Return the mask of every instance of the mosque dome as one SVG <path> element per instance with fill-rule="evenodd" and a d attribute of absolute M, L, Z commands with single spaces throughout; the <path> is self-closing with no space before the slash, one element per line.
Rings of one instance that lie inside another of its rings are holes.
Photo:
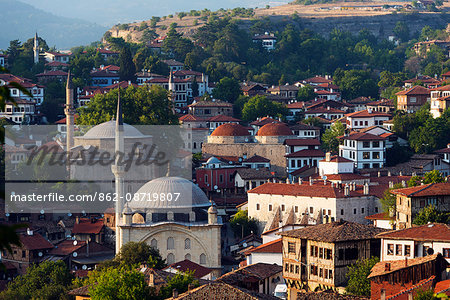
<path fill-rule="evenodd" d="M 239 124 L 233 123 L 225 123 L 216 128 L 211 134 L 211 136 L 249 136 L 250 134 L 247 129 L 243 126 Z"/>
<path fill-rule="evenodd" d="M 257 133 L 256 135 L 259 136 L 288 136 L 293 135 L 293 134 L 290 128 L 284 123 L 268 123 L 260 128 Z"/>
<path fill-rule="evenodd" d="M 95 126 L 88 130 L 86 134 L 80 138 L 89 139 L 108 139 L 115 138 L 116 120 L 112 120 L 100 124 Z M 135 127 L 128 124 L 124 123 L 123 127 L 124 131 L 124 138 L 141 138 L 145 136 L 138 130 Z"/>
<path fill-rule="evenodd" d="M 211 204 L 206 195 L 199 187 L 192 182 L 186 179 L 178 177 L 161 177 L 150 181 L 143 185 L 136 193 L 138 196 L 129 203 L 129 207 L 133 210 L 158 210 L 179 209 L 208 208 Z M 168 197 L 171 197 L 171 201 L 167 201 Z M 161 197 L 165 197 L 164 201 Z M 178 198 L 175 197 L 179 194 Z M 157 199 L 153 196 L 156 195 Z"/>

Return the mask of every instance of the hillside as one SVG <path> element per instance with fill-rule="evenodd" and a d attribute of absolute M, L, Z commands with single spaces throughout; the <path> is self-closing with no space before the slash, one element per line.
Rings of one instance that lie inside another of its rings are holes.
<path fill-rule="evenodd" d="M 73 19 L 56 16 L 19 1 L 13 0 L 0 0 L 0 17 L 2 29 L 2 33 L 0 36 L 0 49 L 6 49 L 9 45 L 10 40 L 18 39 L 24 42 L 29 38 L 33 37 L 36 31 L 42 38 L 46 40 L 49 46 L 55 46 L 59 49 L 67 49 L 71 47 L 90 43 L 100 39 L 106 28 L 83 20 Z"/>
<path fill-rule="evenodd" d="M 377 35 L 381 34 L 386 37 L 390 35 L 397 21 L 407 21 L 411 32 L 420 31 L 423 26 L 428 25 L 435 28 L 446 26 L 450 19 L 447 15 L 440 12 L 396 12 L 392 6 L 408 4 L 410 2 L 378 1 L 368 2 L 340 2 L 324 4 L 305 5 L 297 4 L 289 4 L 266 8 L 255 8 L 251 16 L 232 16 L 243 21 L 241 27 L 248 29 L 257 21 L 267 18 L 275 25 L 275 30 L 282 28 L 289 23 L 293 23 L 302 28 L 308 28 L 326 36 L 332 29 L 337 28 L 355 33 L 365 27 Z M 195 30 L 205 24 L 207 18 L 203 16 L 192 16 L 188 14 L 181 19 L 176 15 L 162 19 L 156 23 L 156 27 L 152 28 L 159 35 L 164 35 L 172 22 L 177 24 L 177 31 L 181 32 L 186 36 L 191 36 Z M 119 37 L 137 42 L 142 37 L 143 31 L 138 29 L 142 23 L 132 23 L 120 26 L 115 26 L 109 30 L 112 37 Z M 219 10 L 213 14 L 219 17 L 233 14 L 228 11 Z M 450 8 L 450 2 L 444 2 L 443 11 L 448 12 Z M 387 4 L 392 7 L 387 9 L 382 6 Z M 149 19 L 146 23 L 149 27 L 151 23 Z"/>

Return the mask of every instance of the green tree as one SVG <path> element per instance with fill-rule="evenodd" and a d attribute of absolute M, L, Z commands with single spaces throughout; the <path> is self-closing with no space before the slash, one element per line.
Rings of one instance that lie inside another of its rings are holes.
<path fill-rule="evenodd" d="M 195 279 L 193 271 L 189 271 L 184 273 L 179 272 L 168 280 L 167 285 L 161 288 L 159 296 L 163 299 L 166 299 L 172 297 L 173 291 L 175 288 L 179 293 L 183 293 L 187 291 L 190 284 L 194 287 L 199 287 L 199 282 Z"/>
<path fill-rule="evenodd" d="M 135 269 L 129 268 L 124 266 L 117 268 L 108 268 L 100 271 L 94 276 L 90 276 L 86 283 L 89 285 L 89 294 L 92 300 L 131 300 L 150 299 L 150 291 L 145 279 L 144 274 Z"/>
<path fill-rule="evenodd" d="M 379 262 L 379 257 L 372 257 L 364 260 L 359 260 L 354 264 L 350 266 L 346 276 L 348 279 L 348 284 L 346 290 L 348 293 L 360 296 L 370 296 L 371 292 L 371 288 L 370 281 L 367 277 L 368 277 L 374 265 Z"/>
<path fill-rule="evenodd" d="M 161 257 L 159 252 L 157 249 L 153 248 L 144 242 L 129 242 L 122 246 L 116 259 L 119 263 L 127 265 L 139 265 L 144 263 L 148 264 L 150 268 L 162 269 L 165 265 L 165 261 Z"/>
<path fill-rule="evenodd" d="M 399 21 L 396 24 L 396 25 L 393 30 L 394 34 L 403 42 L 407 42 L 409 39 L 410 31 L 408 25 L 405 23 L 407 22 Z"/>
<path fill-rule="evenodd" d="M 73 277 L 64 262 L 60 261 L 56 262 L 45 261 L 37 265 L 32 265 L 29 267 L 24 275 L 19 276 L 9 283 L 6 290 L 0 293 L 0 299 L 49 299 L 59 299 L 67 293 L 68 287 L 71 283 Z"/>
<path fill-rule="evenodd" d="M 407 79 L 407 78 L 406 74 L 400 72 L 398 73 L 393 73 L 389 71 L 384 71 L 380 73 L 380 79 L 378 83 L 378 86 L 382 88 L 393 87 L 399 87 L 403 85 L 403 81 Z"/>
<path fill-rule="evenodd" d="M 237 80 L 227 77 L 223 77 L 219 82 L 214 89 L 212 94 L 214 98 L 226 101 L 232 103 L 234 103 L 237 99 L 242 93 L 239 84 Z"/>
<path fill-rule="evenodd" d="M 399 189 L 403 187 L 401 183 L 397 183 L 395 184 L 394 184 L 393 188 L 389 188 L 385 190 L 383 196 L 380 200 L 382 207 L 383 212 L 389 215 L 395 215 L 396 211 L 396 195 L 395 195 L 390 192 L 395 189 Z"/>
<path fill-rule="evenodd" d="M 269 115 L 273 117 L 284 117 L 287 113 L 287 108 L 283 104 L 269 100 L 264 96 L 258 95 L 249 99 L 244 105 L 242 111 L 242 119 L 246 121 L 251 121 L 255 120 L 259 117 L 263 117 Z"/>
<path fill-rule="evenodd" d="M 185 59 L 187 54 L 193 50 L 194 46 L 191 40 L 183 37 L 182 34 L 177 32 L 175 28 L 177 23 L 172 23 L 169 30 L 163 43 L 163 48 L 164 52 L 175 55 L 175 59 L 183 62 Z"/>
<path fill-rule="evenodd" d="M 361 70 L 347 70 L 337 69 L 334 74 L 334 79 L 335 83 L 339 86 L 342 91 L 343 97 L 347 99 L 353 99 L 360 96 L 367 96 L 376 97 L 378 94 L 378 87 L 375 81 L 371 76 L 370 72 Z"/>
<path fill-rule="evenodd" d="M 178 124 L 178 119 L 172 111 L 172 104 L 168 98 L 168 93 L 164 88 L 154 85 L 149 88 L 144 86 L 140 87 L 131 86 L 124 90 L 120 90 L 124 116 L 124 122 L 129 124 L 138 125 L 155 125 Z M 112 120 L 116 113 L 118 93 L 118 89 L 114 89 L 106 94 L 98 94 L 94 96 L 86 107 L 80 109 L 79 112 L 80 117 L 77 120 L 77 124 L 86 125 L 93 125 Z"/>
<path fill-rule="evenodd" d="M 235 236 L 240 237 L 246 236 L 252 233 L 252 232 L 257 235 L 258 233 L 258 229 L 257 220 L 253 218 L 249 218 L 248 215 L 248 211 L 246 210 L 240 210 L 231 218 L 230 223 L 231 229 L 232 229 L 235 235 Z"/>
<path fill-rule="evenodd" d="M 424 290 L 420 289 L 422 290 L 418 290 L 415 296 L 414 295 L 414 300 L 436 300 L 441 298 L 435 297 L 434 293 L 432 289 L 428 289 Z M 444 298 L 442 299 L 446 299 L 448 298 Z"/>
<path fill-rule="evenodd" d="M 300 101 L 308 101 L 312 100 L 316 97 L 316 93 L 314 92 L 314 88 L 308 85 L 307 85 L 303 87 L 300 87 L 297 95 L 297 100 Z"/>
<path fill-rule="evenodd" d="M 442 174 L 437 170 L 433 170 L 426 173 L 425 174 L 423 179 L 423 183 L 425 184 L 436 183 L 440 183 L 445 181 L 445 179 Z"/>
<path fill-rule="evenodd" d="M 410 180 L 409 180 L 407 184 L 409 188 L 410 187 L 419 186 L 421 184 L 422 180 L 422 178 L 421 177 L 416 175 L 417 176 L 412 176 Z"/>
<path fill-rule="evenodd" d="M 450 222 L 450 213 L 446 212 L 442 212 L 438 210 L 436 206 L 432 205 L 430 205 L 420 210 L 418 214 L 414 217 L 413 222 L 413 224 L 418 225 L 424 225 L 430 223 L 442 223 L 449 224 Z"/>
<path fill-rule="evenodd" d="M 129 47 L 123 47 L 120 52 L 119 57 L 120 65 L 119 76 L 121 81 L 127 81 L 136 82 L 136 68 L 133 62 L 133 58 Z"/>
<path fill-rule="evenodd" d="M 337 137 L 342 136 L 344 135 L 345 131 L 345 126 L 341 123 L 343 122 L 335 122 L 330 128 L 326 130 L 322 137 L 322 146 L 326 151 L 330 151 L 334 153 L 338 153 L 339 143 L 339 141 Z"/>
<path fill-rule="evenodd" d="M 191 85 L 192 93 L 192 97 L 194 97 L 194 98 L 198 96 L 199 96 L 199 85 L 198 85 L 196 77 L 194 75 Z"/>

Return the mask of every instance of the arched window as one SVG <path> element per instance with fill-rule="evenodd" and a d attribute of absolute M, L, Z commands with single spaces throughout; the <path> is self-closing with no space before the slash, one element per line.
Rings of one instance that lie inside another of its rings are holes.
<path fill-rule="evenodd" d="M 174 254 L 170 253 L 169 253 L 167 257 L 167 264 L 170 265 L 174 263 L 175 261 L 175 259 Z"/>
<path fill-rule="evenodd" d="M 191 249 L 191 242 L 189 238 L 186 238 L 185 240 L 185 244 L 184 249 Z"/>
<path fill-rule="evenodd" d="M 169 237 L 167 240 L 167 250 L 175 249 L 174 248 L 174 239 L 173 237 Z"/>
<path fill-rule="evenodd" d="M 191 260 L 191 256 L 188 252 L 185 256 L 186 261 L 187 260 Z"/>
<path fill-rule="evenodd" d="M 206 256 L 203 252 L 200 256 L 200 263 L 201 265 L 205 265 L 206 263 Z"/>
<path fill-rule="evenodd" d="M 152 239 L 151 242 L 150 246 L 155 249 L 157 249 L 157 240 L 156 239 Z"/>

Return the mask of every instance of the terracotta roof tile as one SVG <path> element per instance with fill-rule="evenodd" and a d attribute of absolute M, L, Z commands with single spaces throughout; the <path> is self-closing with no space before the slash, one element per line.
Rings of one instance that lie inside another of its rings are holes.
<path fill-rule="evenodd" d="M 353 162 L 353 161 L 337 155 L 335 155 L 331 157 L 329 162 Z M 326 162 L 325 158 L 324 160 L 319 161 L 321 162 Z"/>
<path fill-rule="evenodd" d="M 429 255 L 424 257 L 420 257 L 411 259 L 408 259 L 405 263 L 405 260 L 383 261 L 377 263 L 372 269 L 370 274 L 367 278 L 371 278 L 395 272 L 399 270 L 407 268 L 429 262 L 435 260 L 440 256 L 443 257 L 439 254 Z M 386 271 L 386 264 L 390 264 L 390 269 Z"/>
<path fill-rule="evenodd" d="M 378 117 L 391 117 L 392 115 L 387 113 L 379 112 L 375 112 L 373 111 L 369 113 L 369 111 L 367 110 L 364 110 L 355 112 L 347 114 L 346 113 L 346 117 L 359 118 Z"/>
<path fill-rule="evenodd" d="M 325 155 L 324 151 L 317 149 L 303 149 L 290 154 L 286 155 L 287 158 L 304 157 L 325 157 Z"/>
<path fill-rule="evenodd" d="M 256 135 L 257 136 L 288 136 L 293 135 L 292 131 L 290 130 L 288 126 L 284 123 L 278 122 L 280 123 L 269 123 L 261 127 L 258 131 Z"/>
<path fill-rule="evenodd" d="M 103 228 L 104 226 L 103 219 L 93 220 L 91 223 L 91 220 L 87 219 L 80 219 L 78 225 L 76 222 L 74 225 L 72 232 L 74 234 L 99 234 Z"/>
<path fill-rule="evenodd" d="M 398 189 L 390 191 L 391 193 L 405 196 L 410 197 L 420 197 L 433 196 L 450 195 L 450 183 L 434 183 L 412 187 Z"/>
<path fill-rule="evenodd" d="M 427 88 L 420 86 L 417 85 L 407 90 L 401 91 L 396 93 L 396 95 L 430 95 L 430 90 Z"/>
<path fill-rule="evenodd" d="M 24 234 L 20 234 L 20 240 L 24 248 L 28 249 L 29 250 L 52 249 L 54 247 L 52 244 L 39 234 L 33 233 L 33 235 Z"/>
<path fill-rule="evenodd" d="M 212 272 L 212 269 L 207 268 L 189 260 L 182 260 L 184 261 L 177 262 L 168 266 L 162 270 L 166 270 L 170 268 L 183 272 L 192 271 L 194 271 L 194 274 L 193 274 L 195 278 L 199 279 L 207 275 Z"/>
<path fill-rule="evenodd" d="M 258 246 L 246 252 L 247 255 L 251 253 L 282 253 L 282 239 L 280 238 L 281 239 L 274 240 L 264 244 Z"/>
<path fill-rule="evenodd" d="M 421 226 L 408 228 L 407 229 L 392 231 L 380 234 L 379 235 L 380 238 L 389 239 L 405 240 L 428 241 L 443 241 L 450 242 L 450 226 L 445 224 L 435 223 L 430 224 L 426 224 Z"/>
<path fill-rule="evenodd" d="M 390 216 L 386 213 L 383 212 L 379 213 L 371 215 L 365 217 L 365 219 L 372 220 L 393 220 L 396 218 L 392 217 L 388 217 Z"/>
<path fill-rule="evenodd" d="M 255 155 L 250 158 L 244 160 L 244 162 L 253 163 L 262 162 L 266 163 L 271 161 L 270 160 L 261 156 L 257 155 Z"/>

